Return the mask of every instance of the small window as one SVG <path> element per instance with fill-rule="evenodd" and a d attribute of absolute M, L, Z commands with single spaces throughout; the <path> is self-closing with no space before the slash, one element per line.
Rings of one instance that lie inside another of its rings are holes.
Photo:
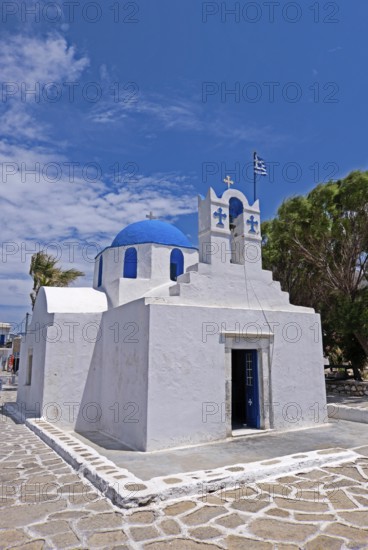
<path fill-rule="evenodd" d="M 174 281 L 176 281 L 179 275 L 180 276 L 184 271 L 184 257 L 182 251 L 179 249 L 173 249 L 170 256 L 170 279 Z"/>
<path fill-rule="evenodd" d="M 124 258 L 124 262 L 123 277 L 126 278 L 137 278 L 137 250 L 133 247 L 131 247 L 126 250 Z"/>
<path fill-rule="evenodd" d="M 99 288 L 102 284 L 103 268 L 103 260 L 102 255 L 99 260 L 98 277 L 98 286 Z"/>
<path fill-rule="evenodd" d="M 32 377 L 32 372 L 33 354 L 33 350 L 29 350 L 28 357 L 27 367 L 26 380 L 26 385 L 31 385 Z"/>
<path fill-rule="evenodd" d="M 229 223 L 230 229 L 234 229 L 236 224 L 235 219 L 243 213 L 243 204 L 238 198 L 234 197 L 230 199 L 229 204 Z"/>

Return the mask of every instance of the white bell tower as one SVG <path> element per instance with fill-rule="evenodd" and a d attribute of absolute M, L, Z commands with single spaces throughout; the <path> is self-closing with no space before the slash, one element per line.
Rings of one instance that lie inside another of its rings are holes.
<path fill-rule="evenodd" d="M 255 274 L 262 270 L 261 247 L 260 213 L 258 200 L 251 206 L 243 193 L 238 190 L 228 188 L 219 198 L 211 187 L 205 198 L 199 197 L 199 262 L 209 264 L 221 269 L 230 267 L 234 264 L 245 265 L 249 274 Z M 225 183 L 230 184 L 230 181 L 225 180 Z"/>

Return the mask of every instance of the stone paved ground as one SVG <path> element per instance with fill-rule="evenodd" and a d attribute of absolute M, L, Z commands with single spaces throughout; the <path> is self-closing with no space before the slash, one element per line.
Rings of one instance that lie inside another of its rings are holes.
<path fill-rule="evenodd" d="M 254 549 L 259 550 L 334 550 L 349 548 L 368 549 L 368 446 L 358 450 L 363 457 L 338 467 L 327 466 L 278 478 L 272 482 L 258 483 L 232 489 L 213 486 L 213 492 L 150 506 L 137 510 L 122 510 L 115 507 L 82 478 L 32 432 L 22 424 L 17 424 L 9 418 L 0 414 L 0 549 L 14 548 L 32 550 L 55 548 L 111 549 L 178 550 Z M 9 401 L 10 392 L 0 392 L 0 402 Z"/>

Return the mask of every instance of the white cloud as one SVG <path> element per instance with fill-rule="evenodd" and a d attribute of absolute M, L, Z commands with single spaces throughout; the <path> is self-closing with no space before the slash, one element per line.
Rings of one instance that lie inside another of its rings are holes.
<path fill-rule="evenodd" d="M 75 175 L 74 182 L 70 182 L 68 173 L 61 170 L 59 181 L 52 183 L 41 174 L 51 162 L 63 168 L 68 159 L 43 147 L 28 148 L 0 141 L 0 164 L 2 168 L 0 192 L 1 206 L 0 215 L 2 231 L 2 255 L 0 289 L 2 303 L 16 306 L 29 304 L 29 294 L 32 284 L 28 271 L 32 253 L 49 246 L 48 251 L 59 257 L 64 268 L 74 267 L 86 272 L 86 278 L 78 281 L 79 285 L 90 284 L 93 271 L 93 259 L 97 252 L 109 245 L 118 232 L 129 223 L 143 219 L 152 210 L 156 216 L 169 221 L 181 215 L 196 212 L 195 190 L 186 177 L 174 173 L 170 174 L 136 175 L 136 181 L 122 185 L 116 184 L 113 190 L 109 181 L 88 182 L 79 174 Z M 36 175 L 31 172 L 38 166 Z M 98 246 L 88 246 L 94 242 Z"/>
<path fill-rule="evenodd" d="M 210 116 L 199 100 L 183 99 L 176 94 L 174 98 L 156 94 L 148 95 L 139 90 L 133 100 L 116 102 L 112 101 L 102 101 L 94 107 L 90 115 L 90 120 L 99 124 L 116 124 L 124 119 L 124 123 L 133 125 L 138 122 L 141 126 L 142 120 L 149 130 L 148 135 L 152 132 L 166 130 L 187 131 L 205 134 L 236 142 L 253 143 L 259 141 L 270 143 L 279 143 L 286 140 L 287 136 L 277 133 L 269 126 L 245 124 L 234 118 L 227 112 L 217 113 L 216 109 Z"/>
<path fill-rule="evenodd" d="M 145 116 L 160 124 L 162 128 L 199 131 L 203 129 L 203 123 L 200 116 L 200 109 L 192 102 L 188 100 L 180 99 L 171 100 L 171 98 L 160 96 L 149 97 L 141 92 L 137 87 L 136 95 L 128 100 L 121 92 L 121 101 L 117 102 L 103 102 L 99 103 L 91 114 L 91 120 L 98 123 L 114 123 L 118 120 L 140 116 Z"/>
<path fill-rule="evenodd" d="M 65 79 L 77 79 L 90 62 L 86 56 L 77 58 L 75 47 L 67 44 L 66 39 L 57 33 L 43 38 L 34 36 L 12 35 L 4 37 L 0 42 L 0 46 L 2 54 L 0 58 L 0 70 L 3 82 L 11 82 L 32 84 L 39 83 L 58 82 Z"/>
<path fill-rule="evenodd" d="M 87 277 L 78 280 L 77 285 L 89 285 L 92 277 L 95 256 L 98 251 L 109 245 L 118 232 L 129 223 L 143 219 L 152 210 L 157 217 L 171 221 L 184 214 L 196 212 L 195 190 L 186 177 L 176 173 L 147 175 L 137 174 L 135 181 L 124 183 L 115 182 L 111 175 L 92 181 L 80 170 L 76 169 L 74 177 L 70 177 L 67 157 L 63 155 L 53 130 L 43 120 L 43 103 L 39 104 L 31 97 L 25 101 L 21 94 L 22 82 L 28 89 L 46 83 L 72 82 L 78 80 L 89 63 L 88 56 L 78 56 L 74 47 L 68 44 L 58 33 L 45 38 L 15 35 L 0 39 L 0 70 L 3 83 L 15 83 L 19 91 L 0 105 L 2 120 L 1 132 L 4 138 L 0 143 L 0 193 L 1 251 L 0 298 L 3 314 L 13 316 L 10 320 L 15 320 L 29 308 L 32 281 L 28 273 L 32 253 L 49 246 L 48 252 L 58 256 L 63 268 L 76 268 L 85 272 Z M 157 117 L 171 128 L 176 120 L 188 127 L 196 123 L 187 105 L 179 102 L 167 110 L 154 103 L 148 102 L 139 106 L 138 111 Z M 108 68 L 102 64 L 99 74 L 104 85 L 109 86 Z M 58 143 L 57 151 L 52 145 Z M 56 181 L 51 181 L 56 174 Z"/>
<path fill-rule="evenodd" d="M 44 86 L 51 83 L 61 85 L 65 82 L 76 82 L 89 63 L 88 57 L 84 56 L 78 58 L 74 46 L 68 45 L 64 37 L 56 33 L 45 38 L 22 35 L 14 35 L 6 36 L 0 40 L 0 71 L 2 82 L 1 87 L 2 135 L 11 137 L 15 139 L 43 140 L 47 139 L 49 131 L 47 124 L 40 122 L 39 115 L 44 99 L 42 92 Z M 35 93 L 28 93 L 33 89 Z"/>

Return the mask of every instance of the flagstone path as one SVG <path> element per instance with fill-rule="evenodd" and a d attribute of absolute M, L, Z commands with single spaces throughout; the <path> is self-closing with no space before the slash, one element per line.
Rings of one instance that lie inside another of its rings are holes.
<path fill-rule="evenodd" d="M 325 466 L 280 477 L 272 481 L 219 490 L 210 493 L 130 510 L 119 509 L 103 496 L 87 481 L 79 475 L 23 424 L 17 424 L 7 416 L 0 415 L 0 549 L 82 549 L 207 550 L 225 549 L 238 550 L 313 550 L 368 549 L 368 446 L 355 449 L 361 456 L 355 460 L 336 467 Z M 4 390 L 0 395 L 0 405 L 14 396 Z"/>

